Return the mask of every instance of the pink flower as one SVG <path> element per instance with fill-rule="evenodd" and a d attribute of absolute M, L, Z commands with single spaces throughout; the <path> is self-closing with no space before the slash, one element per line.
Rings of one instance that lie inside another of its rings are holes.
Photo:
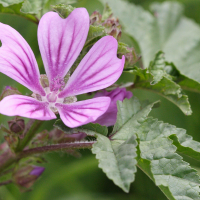
<path fill-rule="evenodd" d="M 122 101 L 126 98 L 129 99 L 133 96 L 132 92 L 128 91 L 127 92 L 125 88 L 117 88 L 113 90 L 110 92 L 105 91 L 107 90 L 103 90 L 103 92 L 99 92 L 93 97 L 110 97 L 111 99 L 110 105 L 109 106 L 106 112 L 97 119 L 94 123 L 99 123 L 100 125 L 111 126 L 115 124 L 117 119 L 117 101 Z"/>
<path fill-rule="evenodd" d="M 0 103 L 0 113 L 10 116 L 16 115 L 41 120 L 49 120 L 57 118 L 55 113 L 59 112 L 60 117 L 65 124 L 70 127 L 76 127 L 94 121 L 106 111 L 110 103 L 110 97 L 100 97 L 83 101 L 76 102 L 76 95 L 78 95 L 106 88 L 115 82 L 121 74 L 123 69 L 125 58 L 119 59 L 116 56 L 118 44 L 116 40 L 111 36 L 105 36 L 96 43 L 82 60 L 66 84 L 64 79 L 66 75 L 81 51 L 86 40 L 89 28 L 89 16 L 85 8 L 77 8 L 65 19 L 60 18 L 58 14 L 54 12 L 48 12 L 41 18 L 38 29 L 38 42 L 44 65 L 49 82 L 49 86 L 41 86 L 39 71 L 36 60 L 32 51 L 28 44 L 20 34 L 10 26 L 0 23 L 0 39 L 2 43 L 0 50 L 0 71 L 25 86 L 33 92 L 35 98 L 21 95 L 11 95 L 4 98 Z"/>

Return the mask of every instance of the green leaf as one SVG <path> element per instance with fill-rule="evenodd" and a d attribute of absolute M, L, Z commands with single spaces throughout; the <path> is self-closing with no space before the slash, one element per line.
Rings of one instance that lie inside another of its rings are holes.
<path fill-rule="evenodd" d="M 120 42 L 118 42 L 118 45 L 117 54 L 123 54 L 123 55 L 127 53 L 129 53 L 131 52 L 127 49 L 128 45 L 124 43 Z"/>
<path fill-rule="evenodd" d="M 193 140 L 192 136 L 186 134 L 186 130 L 180 128 L 176 128 L 175 126 L 159 121 L 156 119 L 151 118 L 147 118 L 140 124 L 136 126 L 135 125 L 135 129 L 133 129 L 133 134 L 137 133 L 142 141 L 144 140 L 148 140 L 148 141 L 156 139 L 157 137 L 161 138 L 163 137 L 167 137 L 173 140 L 173 144 L 177 147 L 177 151 L 189 156 L 195 159 L 200 160 L 200 143 L 196 141 Z"/>
<path fill-rule="evenodd" d="M 65 5 L 68 9 L 68 7 L 69 5 L 67 4 L 72 4 L 77 2 L 77 0 L 45 0 L 43 4 L 43 13 L 45 13 L 49 11 L 50 10 L 52 10 L 52 5 L 56 5 L 63 4 L 63 9 Z"/>
<path fill-rule="evenodd" d="M 70 128 L 65 125 L 62 121 L 63 120 L 58 119 L 58 121 L 57 119 L 53 126 L 64 132 L 68 134 L 71 134 L 70 130 L 72 130 Z"/>
<path fill-rule="evenodd" d="M 95 43 L 101 38 L 104 36 L 106 36 L 105 29 L 103 26 L 96 26 L 90 25 L 90 26 L 86 42 L 85 43 L 84 48 L 90 47 Z"/>
<path fill-rule="evenodd" d="M 22 3 L 18 4 L 16 4 L 8 6 L 9 7 L 3 7 L 0 3 L 0 13 L 4 13 L 18 15 L 22 17 L 27 18 L 29 20 L 35 22 L 33 23 L 38 23 L 38 20 L 34 15 L 22 13 L 20 10 L 22 5 Z"/>
<path fill-rule="evenodd" d="M 180 132 L 180 129 L 176 129 L 175 126 L 170 125 L 151 118 L 148 118 L 135 128 L 133 135 L 136 131 L 140 141 L 139 144 L 140 156 L 138 159 L 138 165 L 155 183 L 164 193 L 169 199 L 200 199 L 200 194 L 199 196 L 200 188 L 199 190 L 200 182 L 199 177 L 194 169 L 191 168 L 188 163 L 182 161 L 182 157 L 175 153 L 176 149 L 171 140 L 166 137 Z"/>
<path fill-rule="evenodd" d="M 1 4 L 5 7 L 7 7 L 14 4 L 18 4 L 24 1 L 22 0 L 0 0 L 0 4 Z"/>
<path fill-rule="evenodd" d="M 137 127 L 138 121 L 144 120 L 148 115 L 152 109 L 152 108 L 158 104 L 158 102 L 156 102 L 146 105 L 143 108 L 142 106 L 138 99 L 135 97 L 130 98 L 132 99 L 125 99 L 123 102 L 119 101 L 117 103 L 118 111 L 117 116 L 117 120 L 115 125 L 114 126 L 112 134 L 113 134 L 112 139 L 117 140 L 127 140 L 133 135 L 132 133 L 135 128 L 136 125 Z"/>
<path fill-rule="evenodd" d="M 170 2 L 156 3 L 152 4 L 151 9 L 153 14 L 145 10 L 139 6 L 126 2 L 122 0 L 110 0 L 109 5 L 113 11 L 116 17 L 119 17 L 120 21 L 124 26 L 125 31 L 137 41 L 141 50 L 142 58 L 144 67 L 147 68 L 155 53 L 161 50 L 165 52 L 166 60 L 173 62 L 182 75 L 189 78 L 194 80 L 194 82 L 189 81 L 184 81 L 184 87 L 192 90 L 195 84 L 198 89 L 200 86 L 200 73 L 199 69 L 200 63 L 200 27 L 192 21 L 188 19 L 183 16 L 183 9 L 182 5 L 177 2 Z M 101 2 L 106 3 L 108 0 L 101 0 Z"/>
<path fill-rule="evenodd" d="M 56 123 L 55 121 L 54 126 L 60 130 L 61 130 L 66 133 L 70 134 L 74 133 L 83 132 L 87 134 L 87 135 L 94 136 L 96 134 L 101 134 L 105 136 L 108 134 L 108 130 L 106 126 L 102 126 L 98 124 L 95 124 L 91 123 L 75 128 L 72 129 L 66 126 L 62 121 L 62 120 L 58 119 L 60 120 L 56 120 Z"/>
<path fill-rule="evenodd" d="M 99 167 L 105 172 L 109 179 L 114 180 L 112 181 L 126 192 L 128 192 L 130 187 L 131 182 L 133 182 L 135 178 L 136 166 L 137 163 L 135 157 L 136 159 L 137 154 L 136 153 L 136 148 L 137 144 L 135 135 L 131 137 L 131 138 L 124 142 L 122 141 L 110 141 L 107 137 L 98 134 L 96 143 L 94 143 L 92 150 L 93 153 L 96 154 L 96 157 L 99 161 Z"/>
<path fill-rule="evenodd" d="M 174 64 L 173 66 L 175 71 L 171 71 L 172 64 L 165 63 L 164 55 L 161 51 L 156 54 L 156 55 L 154 60 L 150 62 L 149 68 L 145 69 L 141 69 L 136 67 L 129 71 L 129 73 L 131 73 L 135 75 L 134 86 L 135 88 L 139 88 L 152 91 L 164 97 L 173 103 L 181 109 L 183 113 L 187 115 L 191 115 L 192 113 L 191 107 L 189 102 L 188 100 L 188 96 L 183 94 L 180 85 L 177 84 L 174 79 L 180 80 L 181 76 L 180 74 L 176 76 L 178 77 L 171 76 L 171 73 L 173 76 L 175 72 L 176 74 L 180 73 L 176 70 Z"/>
<path fill-rule="evenodd" d="M 149 176 L 168 198 L 172 200 L 177 199 L 200 199 L 199 191 L 200 181 L 196 171 L 189 166 L 189 164 L 183 161 L 181 156 L 176 153 L 176 150 L 198 159 L 200 150 L 200 143 L 193 141 L 191 137 L 187 135 L 183 129 L 179 129 L 174 126 L 164 123 L 152 118 L 146 118 L 152 108 L 156 104 L 142 104 L 134 97 L 130 99 L 126 99 L 122 102 L 117 102 L 118 106 L 118 112 L 117 121 L 114 127 L 112 136 L 110 140 L 102 135 L 97 137 L 97 143 L 94 144 L 92 151 L 97 155 L 97 159 L 99 159 L 99 167 L 102 168 L 109 178 L 113 180 L 115 184 L 122 188 L 124 191 L 128 191 L 128 187 L 124 187 L 123 180 L 119 178 L 118 168 L 117 164 L 119 163 L 116 148 L 118 152 L 122 152 L 122 150 L 118 149 L 123 143 L 125 141 L 135 140 L 137 134 L 139 143 L 138 148 L 138 166 Z M 127 147 L 123 156 L 125 159 L 130 152 Z M 129 186 L 131 181 L 126 184 Z M 178 149 L 174 146 L 177 145 Z M 126 164 L 126 161 L 122 162 Z M 127 171 L 124 168 L 123 171 Z"/>
<path fill-rule="evenodd" d="M 164 76 L 168 76 L 164 69 L 165 67 L 165 62 L 164 53 L 160 51 L 155 55 L 155 59 L 154 60 L 150 62 L 149 68 L 148 68 L 150 73 L 153 75 L 153 81 L 149 84 L 154 85 L 160 81 L 161 81 L 161 80 Z"/>
<path fill-rule="evenodd" d="M 60 8 L 56 8 L 59 10 L 60 9 L 61 11 L 61 5 L 64 11 L 64 9 L 66 10 L 69 6 L 66 4 L 71 4 L 76 2 L 76 0 L 42 0 L 44 1 L 38 0 L 10 0 L 6 1 L 0 0 L 0 12 L 3 13 L 15 14 L 26 18 L 37 23 L 38 23 L 38 19 L 40 19 L 43 14 L 51 10 L 52 10 L 52 5 L 59 4 L 60 4 Z M 37 16 L 37 17 L 35 16 L 36 14 Z"/>
<path fill-rule="evenodd" d="M 57 5 L 52 6 L 53 10 L 57 12 L 62 18 L 67 18 L 70 13 L 76 8 L 69 5 L 61 4 L 59 4 Z"/>
<path fill-rule="evenodd" d="M 181 74 L 179 70 L 177 69 L 173 63 L 170 63 L 166 62 L 166 66 L 168 66 L 165 68 L 166 72 L 167 70 L 169 74 L 173 76 L 175 82 L 180 85 L 183 89 L 193 91 L 199 93 L 200 93 L 200 84 L 196 81 L 192 79 L 187 77 L 187 76 Z"/>
<path fill-rule="evenodd" d="M 24 0 L 24 1 L 23 3 L 20 11 L 23 13 L 36 14 L 41 10 L 43 5 L 43 1 L 37 0 Z"/>

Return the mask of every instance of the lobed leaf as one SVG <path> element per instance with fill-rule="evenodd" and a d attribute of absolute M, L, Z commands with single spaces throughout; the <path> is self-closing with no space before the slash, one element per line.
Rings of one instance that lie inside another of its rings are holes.
<path fill-rule="evenodd" d="M 150 62 L 150 64 L 148 68 L 147 69 L 143 69 L 135 67 L 128 71 L 128 73 L 135 75 L 134 86 L 135 88 L 139 88 L 149 90 L 158 94 L 164 97 L 173 103 L 181 109 L 183 113 L 187 115 L 191 115 L 192 113 L 191 107 L 188 98 L 188 96 L 183 94 L 181 87 L 176 83 L 174 79 L 179 79 L 180 81 L 181 76 L 177 70 L 176 70 L 174 65 L 165 62 L 164 56 L 163 52 L 159 51 L 156 55 L 154 60 Z M 177 75 L 177 77 L 174 77 L 175 72 Z"/>
<path fill-rule="evenodd" d="M 76 0 L 42 0 L 44 1 L 38 0 L 7 0 L 9 1 L 4 0 L 0 0 L 0 12 L 3 13 L 16 14 L 18 15 L 26 18 L 37 23 L 39 23 L 38 22 L 42 15 L 51 10 L 52 10 L 52 5 L 59 4 L 65 4 L 64 8 L 65 7 L 69 6 L 66 4 L 71 4 L 76 2 Z M 37 14 L 37 18 L 36 16 Z"/>
<path fill-rule="evenodd" d="M 109 179 L 114 180 L 112 181 L 126 192 L 129 192 L 130 184 L 134 181 L 135 177 L 134 173 L 136 172 L 136 149 L 137 143 L 136 138 L 136 134 L 132 134 L 132 130 L 139 120 L 143 120 L 148 115 L 152 108 L 157 102 L 143 106 L 135 96 L 130 99 L 125 99 L 123 102 L 119 101 L 117 102 L 118 106 L 118 110 L 117 121 L 115 125 L 112 133 L 111 140 L 105 136 L 97 134 L 97 142 L 93 146 L 92 151 L 96 156 L 99 161 L 99 167 L 105 172 Z"/>
<path fill-rule="evenodd" d="M 186 89 L 193 90 L 200 93 L 199 86 L 200 88 L 200 72 L 199 68 L 200 64 L 200 27 L 191 20 L 183 16 L 183 6 L 177 2 L 173 2 L 153 3 L 151 7 L 152 13 L 145 11 L 142 7 L 126 2 L 122 0 L 110 0 L 109 5 L 112 9 L 115 15 L 120 19 L 121 23 L 123 23 L 125 31 L 137 41 L 141 50 L 142 57 L 144 68 L 147 68 L 155 53 L 161 50 L 165 53 L 166 58 L 169 62 L 173 62 L 182 75 L 182 84 L 179 84 Z M 101 2 L 106 3 L 106 0 L 101 0 Z"/>
<path fill-rule="evenodd" d="M 112 134 L 113 134 L 112 139 L 117 140 L 128 140 L 132 135 L 133 131 L 137 125 L 139 120 L 140 121 L 141 121 L 145 119 L 148 115 L 152 109 L 152 108 L 158 104 L 158 102 L 153 102 L 155 103 L 148 104 L 143 107 L 142 106 L 142 105 L 136 97 L 132 97 L 131 99 L 125 99 L 123 102 L 119 101 L 117 103 L 118 111 L 117 116 L 117 120 L 115 125 L 114 126 Z"/>
<path fill-rule="evenodd" d="M 139 125 L 133 130 L 133 134 L 137 133 L 142 141 L 144 140 L 148 141 L 153 140 L 157 138 L 167 138 L 167 137 L 173 140 L 173 144 L 176 146 L 178 151 L 195 159 L 200 160 L 200 143 L 196 141 L 193 140 L 192 136 L 186 134 L 186 130 L 180 128 L 176 128 L 175 126 L 159 121 L 156 119 L 151 118 L 147 118 Z"/>
<path fill-rule="evenodd" d="M 164 123 L 152 118 L 146 118 L 152 105 L 144 106 L 142 110 L 140 102 L 135 98 L 133 98 L 122 102 L 118 102 L 118 117 L 113 131 L 112 142 L 122 142 L 129 138 L 138 136 L 139 145 L 138 146 L 138 165 L 155 183 L 169 199 L 192 199 L 200 199 L 199 191 L 200 181 L 196 171 L 189 166 L 189 164 L 183 161 L 181 156 L 176 153 L 176 150 L 199 160 L 200 143 L 193 141 L 191 137 L 186 134 L 185 130 L 177 128 L 174 126 Z M 101 154 L 102 161 L 106 156 Z M 101 149 L 104 148 L 102 142 Z"/>
<path fill-rule="evenodd" d="M 24 1 L 22 0 L 0 0 L 0 4 L 1 4 L 5 7 L 7 7 L 14 4 L 18 4 Z"/>
<path fill-rule="evenodd" d="M 175 154 L 176 148 L 172 143 L 172 139 L 171 141 L 168 137 L 171 135 L 178 134 L 181 139 L 180 134 L 181 129 L 176 129 L 176 127 L 159 121 L 151 118 L 148 118 L 139 125 L 136 131 L 140 141 L 139 147 L 140 151 L 140 156 L 138 159 L 138 165 L 144 172 L 150 176 L 150 177 L 155 183 L 164 193 L 169 199 L 200 199 L 200 194 L 199 196 L 200 188 L 199 190 L 200 182 L 199 177 L 194 169 L 191 168 L 188 163 L 185 162 L 181 159 L 183 158 L 176 153 Z"/>
<path fill-rule="evenodd" d="M 22 5 L 22 3 L 18 3 L 20 4 L 16 4 L 5 7 L 3 5 L 5 4 L 1 5 L 0 3 L 0 13 L 4 13 L 18 15 L 22 17 L 27 18 L 27 19 L 36 23 L 38 23 L 38 20 L 34 15 L 22 13 L 20 10 Z M 1 0 L 0 2 L 1 4 Z"/>
<path fill-rule="evenodd" d="M 61 4 L 57 4 L 59 5 L 54 5 L 52 6 L 53 10 L 57 12 L 62 18 L 67 18 L 68 16 L 75 8 L 69 5 Z"/>
<path fill-rule="evenodd" d="M 130 187 L 130 183 L 134 181 L 135 177 L 136 167 L 137 162 L 135 158 L 137 157 L 136 150 L 137 143 L 135 135 L 131 137 L 131 138 L 124 142 L 115 140 L 116 141 L 110 141 L 107 137 L 98 134 L 97 137 L 97 142 L 93 144 L 92 152 L 97 155 L 96 156 L 96 157 L 99 161 L 99 167 L 105 172 L 109 179 L 114 180 L 112 181 L 126 192 L 128 192 Z"/>

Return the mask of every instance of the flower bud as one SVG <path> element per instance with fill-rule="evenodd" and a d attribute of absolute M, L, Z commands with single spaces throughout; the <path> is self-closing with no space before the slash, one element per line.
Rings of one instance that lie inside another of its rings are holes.
<path fill-rule="evenodd" d="M 91 14 L 90 19 L 90 25 L 99 25 L 100 24 L 102 19 L 102 15 L 97 11 L 95 11 Z"/>
<path fill-rule="evenodd" d="M 105 31 L 107 34 L 112 36 L 118 40 L 121 38 L 121 24 L 120 26 L 118 18 L 113 17 L 113 14 L 111 10 L 107 4 L 105 11 L 104 9 L 103 18 L 102 15 L 97 11 L 93 12 L 91 16 L 90 17 L 90 25 L 103 26 L 105 29 Z"/>
<path fill-rule="evenodd" d="M 95 93 L 97 94 L 93 97 L 99 97 L 106 96 L 111 98 L 111 101 L 109 106 L 106 112 L 102 115 L 94 122 L 92 123 L 98 123 L 103 126 L 103 125 L 107 126 L 111 126 L 115 124 L 116 123 L 117 115 L 117 100 L 122 101 L 126 98 L 129 99 L 133 96 L 132 92 L 128 91 L 127 92 L 125 88 L 117 88 L 113 90 L 110 92 L 106 92 L 108 91 L 104 90 L 101 92 Z"/>
<path fill-rule="evenodd" d="M 11 95 L 18 94 L 22 94 L 15 88 L 10 86 L 6 86 L 0 96 L 0 100 L 1 100 L 5 97 Z"/>
<path fill-rule="evenodd" d="M 22 191 L 25 191 L 33 185 L 35 181 L 39 178 L 45 169 L 46 168 L 38 166 L 30 165 L 26 165 L 28 166 L 24 166 L 14 171 L 13 176 L 14 182 L 20 187 Z"/>
<path fill-rule="evenodd" d="M 135 49 L 133 48 L 128 47 L 127 45 L 123 43 L 119 43 L 119 47 L 117 55 L 120 58 L 122 58 L 123 54 L 125 57 L 125 67 L 132 66 L 137 62 L 138 62 L 141 57 L 142 56 L 138 56 L 136 53 Z M 121 50 L 120 48 L 121 46 Z"/>
<path fill-rule="evenodd" d="M 8 121 L 8 123 L 9 127 L 12 132 L 17 133 L 22 133 L 25 127 L 25 124 L 24 119 L 17 117 L 13 119 L 14 120 Z"/>
<path fill-rule="evenodd" d="M 45 168 L 44 167 L 34 166 L 33 170 L 30 172 L 30 175 L 33 175 L 37 177 L 37 178 L 44 172 Z"/>
<path fill-rule="evenodd" d="M 112 15 L 102 23 L 102 26 L 106 27 L 105 28 L 105 32 L 109 35 L 113 36 L 115 39 L 119 40 L 121 37 L 121 24 L 120 26 L 118 18 L 112 17 Z"/>

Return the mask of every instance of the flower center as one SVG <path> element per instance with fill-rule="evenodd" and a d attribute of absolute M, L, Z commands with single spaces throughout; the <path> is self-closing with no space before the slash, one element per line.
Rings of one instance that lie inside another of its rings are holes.
<path fill-rule="evenodd" d="M 49 93 L 46 97 L 48 102 L 50 102 L 55 103 L 57 99 L 57 94 L 54 92 Z"/>
<path fill-rule="evenodd" d="M 41 75 L 40 78 L 40 82 L 45 91 L 46 95 L 44 96 L 42 96 L 38 94 L 34 93 L 33 92 L 32 97 L 40 101 L 44 102 L 48 102 L 49 104 L 49 108 L 55 113 L 59 112 L 58 111 L 55 105 L 56 103 L 67 104 L 73 103 L 77 101 L 77 98 L 74 96 L 72 96 L 64 98 L 58 98 L 58 95 L 60 91 L 62 91 L 65 85 L 69 78 L 69 74 L 68 73 L 64 79 L 63 79 L 60 77 L 55 78 L 52 85 L 53 87 L 52 91 L 50 90 L 49 83 L 48 79 L 46 75 Z"/>

